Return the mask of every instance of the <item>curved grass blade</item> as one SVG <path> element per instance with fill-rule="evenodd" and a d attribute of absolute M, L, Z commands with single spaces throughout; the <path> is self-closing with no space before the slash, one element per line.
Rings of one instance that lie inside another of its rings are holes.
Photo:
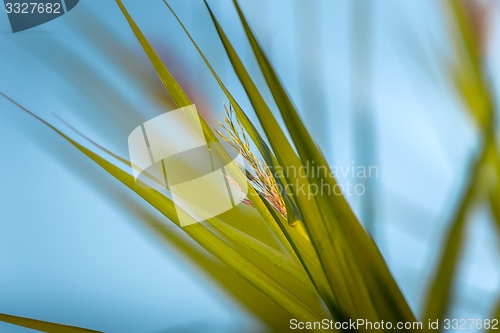
<path fill-rule="evenodd" d="M 0 321 L 14 325 L 31 329 L 42 332 L 53 333 L 101 333 L 103 332 L 83 328 L 77 327 L 54 323 L 44 321 L 21 317 L 4 314 L 0 313 Z"/>
<path fill-rule="evenodd" d="M 444 246 L 444 250 L 438 263 L 438 269 L 431 284 L 424 311 L 424 320 L 430 320 L 442 319 L 446 316 L 450 299 L 452 282 L 460 259 L 461 249 L 463 242 L 467 218 L 467 214 L 479 189 L 477 185 L 480 172 L 487 157 L 487 152 L 483 149 L 479 158 L 474 164 L 471 171 L 471 176 L 467 184 L 466 190 L 449 230 Z"/>
<path fill-rule="evenodd" d="M 440 261 L 440 265 L 437 273 L 432 281 L 424 313 L 425 318 L 442 319 L 449 310 L 451 295 L 451 287 L 460 259 L 460 248 L 463 237 L 466 215 L 474 201 L 475 192 L 479 192 L 480 172 L 488 163 L 486 155 L 492 155 L 496 174 L 500 175 L 499 153 L 496 146 L 495 133 L 495 124 L 496 124 L 494 103 L 488 80 L 484 72 L 484 61 L 482 51 L 472 28 L 472 24 L 467 16 L 466 10 L 463 2 L 448 0 L 443 1 L 450 15 L 449 20 L 454 50 L 458 59 L 450 74 L 451 80 L 462 101 L 480 129 L 483 141 L 478 160 L 475 164 L 468 182 L 467 188 L 463 195 L 455 217 L 451 225 Z M 489 194 L 492 212 L 497 221 L 494 202 L 500 202 L 500 198 L 495 190 Z"/>

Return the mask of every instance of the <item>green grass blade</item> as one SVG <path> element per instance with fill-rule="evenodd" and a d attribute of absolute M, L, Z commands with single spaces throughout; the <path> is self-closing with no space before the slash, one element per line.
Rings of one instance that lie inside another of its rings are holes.
<path fill-rule="evenodd" d="M 315 287 L 312 284 L 306 273 L 293 259 L 274 249 L 268 245 L 233 227 L 232 227 L 216 217 L 212 217 L 207 220 L 209 222 L 218 230 L 235 241 L 244 246 L 269 262 L 273 265 L 281 269 L 293 278 L 302 283 L 315 293 L 316 291 Z M 106 154 L 116 159 L 127 166 L 133 167 L 129 161 L 107 149 L 89 138 L 65 121 L 59 117 L 57 117 L 74 131 L 97 148 Z M 146 172 L 144 174 L 153 180 L 155 178 Z"/>
<path fill-rule="evenodd" d="M 120 0 L 116 0 L 133 31 L 149 58 L 165 87 L 179 107 L 189 105 L 192 103 L 178 84 L 151 46 L 133 20 L 123 5 Z M 242 117 L 244 125 L 245 123 L 250 130 L 249 133 L 261 147 L 261 149 L 266 149 L 265 143 L 260 136 L 256 136 L 258 133 L 241 109 L 234 99 L 229 93 L 220 80 L 216 77 L 221 86 L 230 100 L 234 105 L 238 112 Z M 263 205 L 253 191 L 249 191 L 249 197 L 256 208 L 260 212 L 263 217 L 269 218 L 269 213 L 263 209 Z M 213 133 L 203 121 L 205 135 L 213 141 L 217 141 L 213 137 Z M 268 223 L 277 236 L 283 241 L 284 237 L 280 234 L 274 223 Z M 283 242 L 283 246 L 291 253 L 289 244 Z M 268 150 L 267 156 L 272 155 Z M 299 280 L 306 280 L 299 276 Z M 296 255 L 292 251 L 291 255 Z M 212 68 L 213 73 L 215 73 Z"/>
<path fill-rule="evenodd" d="M 495 122 L 490 121 L 496 116 L 494 114 L 495 104 L 485 71 L 484 53 L 479 42 L 480 37 L 474 30 L 474 24 L 471 20 L 467 11 L 466 4 L 459 1 L 447 0 L 443 0 L 445 9 L 449 15 L 448 20 L 454 51 L 457 57 L 457 61 L 453 66 L 450 75 L 460 97 L 466 105 L 470 114 L 476 121 L 482 131 L 484 136 L 488 140 L 495 127 Z"/>
<path fill-rule="evenodd" d="M 48 322 L 44 321 L 21 317 L 4 314 L 0 313 L 0 321 L 14 325 L 31 329 L 42 332 L 53 333 L 101 333 L 103 332 L 88 329 L 71 326 Z"/>
<path fill-rule="evenodd" d="M 491 165 L 494 170 L 495 174 L 495 183 L 492 185 L 493 187 L 490 192 L 489 196 L 490 210 L 491 208 L 493 218 L 496 223 L 499 233 L 500 237 L 500 159 L 499 152 L 497 148 L 494 140 L 490 140 L 489 143 L 492 156 L 492 160 Z"/>
<path fill-rule="evenodd" d="M 487 151 L 483 150 L 480 157 L 474 164 L 471 171 L 471 175 L 458 209 L 452 222 L 444 245 L 444 249 L 437 266 L 437 271 L 434 278 L 432 279 L 424 311 L 424 320 L 430 320 L 443 319 L 447 315 L 451 293 L 451 288 L 460 258 L 464 237 L 467 219 L 467 214 L 478 192 L 478 178 L 487 156 Z"/>
<path fill-rule="evenodd" d="M 216 228 L 240 244 L 248 248 L 277 267 L 281 269 L 292 277 L 302 283 L 315 293 L 317 291 L 313 285 L 303 269 L 289 257 L 274 249 L 266 244 L 261 242 L 254 238 L 240 231 L 217 219 L 210 221 Z"/>
<path fill-rule="evenodd" d="M 175 79 L 150 44 L 139 28 L 126 9 L 121 0 L 116 0 L 116 1 L 137 39 L 141 45 L 154 68 L 159 78 L 177 106 L 180 108 L 188 106 L 193 104 L 182 88 Z M 218 142 L 217 138 L 204 119 L 201 116 L 200 119 L 204 134 L 207 142 Z M 197 123 L 198 119 L 191 119 L 192 123 Z M 187 116 L 191 117 L 191 113 Z"/>
<path fill-rule="evenodd" d="M 352 253 L 341 247 L 343 237 L 338 233 L 334 243 L 332 243 L 333 238 L 328 237 L 329 233 L 324 229 L 325 225 L 321 221 L 330 219 L 329 215 L 318 209 L 314 198 L 307 198 L 303 195 L 296 195 L 295 198 L 307 226 L 307 221 L 311 221 L 310 230 L 314 228 L 313 238 L 316 242 L 315 246 L 319 251 L 321 262 L 331 286 L 334 286 L 333 295 L 322 295 L 328 305 L 328 297 L 333 304 L 335 299 L 341 304 L 344 311 L 341 318 L 368 318 L 368 320 L 378 320 L 371 297 L 368 293 L 363 277 L 358 267 L 353 267 Z M 298 168 L 302 165 L 277 123 L 238 57 L 214 16 L 210 11 L 211 16 L 228 55 L 239 78 L 244 87 L 277 156 L 280 164 Z M 308 184 L 307 180 L 291 176 L 289 183 L 297 184 L 297 187 L 303 186 L 307 188 Z M 373 284 L 384 293 L 392 290 L 383 285 L 381 289 L 379 283 L 384 280 L 375 278 Z M 407 318 L 414 318 L 410 310 Z M 387 269 L 387 278 L 392 279 L 390 274 Z M 369 251 L 369 256 L 374 252 L 372 247 Z M 337 309 L 330 308 L 333 313 Z"/>

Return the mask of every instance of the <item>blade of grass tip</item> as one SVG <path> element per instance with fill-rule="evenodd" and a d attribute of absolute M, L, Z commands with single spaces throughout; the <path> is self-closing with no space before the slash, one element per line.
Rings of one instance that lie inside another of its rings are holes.
<path fill-rule="evenodd" d="M 474 162 L 466 188 L 458 209 L 449 228 L 443 248 L 444 249 L 437 264 L 437 271 L 434 277 L 431 281 L 424 312 L 424 320 L 440 320 L 444 318 L 448 312 L 451 295 L 451 290 L 461 254 L 462 247 L 467 219 L 467 214 L 478 192 L 478 177 L 487 158 L 487 151 L 483 147 L 479 159 Z"/>
<path fill-rule="evenodd" d="M 256 265 L 223 241 L 200 223 L 194 223 L 181 229 L 190 237 L 218 259 L 236 274 L 243 278 L 299 320 L 304 321 L 322 321 L 322 317 L 318 314 Z M 95 162 L 114 177 L 132 190 L 177 225 L 180 226 L 177 217 L 177 209 L 172 201 L 157 191 L 139 187 L 131 175 L 92 151 L 72 139 L 55 127 L 1 92 L 1 95 L 27 113 L 40 121 L 53 130 L 80 151 Z"/>
<path fill-rule="evenodd" d="M 125 17 L 134 34 L 144 50 L 165 88 L 172 98 L 176 105 L 180 108 L 188 106 L 193 104 L 182 88 L 175 79 L 152 47 L 126 9 L 121 0 L 116 0 L 117 3 Z M 217 138 L 206 122 L 203 117 L 199 116 L 204 134 L 207 142 L 218 142 Z M 190 119 L 193 123 L 197 123 L 199 119 Z M 191 118 L 192 114 L 188 112 L 187 116 Z"/>
<path fill-rule="evenodd" d="M 391 311 L 395 308 L 390 304 L 396 304 L 401 316 L 409 321 L 415 319 L 413 314 L 396 284 L 376 246 L 363 229 L 348 206 L 346 201 L 341 197 L 332 196 L 331 203 L 325 200 L 321 201 L 321 205 L 331 216 L 336 214 L 331 210 L 332 206 L 345 213 L 337 220 L 350 222 L 345 224 L 346 234 L 357 242 L 351 244 L 361 244 L 365 249 L 358 254 L 358 259 L 361 263 L 360 268 L 371 267 L 369 271 L 365 270 L 367 276 L 373 275 L 373 270 L 382 277 L 371 280 L 371 291 L 384 290 L 377 296 L 381 300 L 386 299 L 388 291 L 393 299 L 388 303 Z M 253 50 L 267 83 L 292 137 L 302 160 L 312 161 L 328 170 L 328 166 L 325 159 L 308 133 L 278 77 L 254 36 L 237 2 L 233 1 Z M 336 185 L 333 179 L 324 173 L 321 180 L 332 181 L 332 187 Z M 320 180 L 318 185 L 318 179 L 310 179 L 318 186 L 322 185 Z M 386 284 L 380 289 L 380 283 Z M 334 232 L 331 231 L 332 240 Z M 325 230 L 329 229 L 327 224 Z M 391 313 L 388 309 L 387 314 Z M 357 247 L 354 247 L 355 252 Z"/>
<path fill-rule="evenodd" d="M 121 0 L 115 0 L 123 13 L 131 28 L 151 62 L 161 81 L 179 108 L 185 107 L 193 104 L 180 86 L 163 63 L 155 51 L 151 46 L 124 6 Z"/>
<path fill-rule="evenodd" d="M 83 328 L 71 326 L 55 323 L 32 319 L 28 318 L 9 315 L 0 313 L 0 321 L 14 325 L 31 329 L 43 332 L 52 333 L 101 333 L 103 332 Z"/>
<path fill-rule="evenodd" d="M 234 68 L 257 114 L 280 164 L 295 167 L 297 171 L 302 165 L 302 164 L 273 115 L 269 108 L 263 99 L 235 51 L 206 2 L 205 3 L 213 22 Z M 342 296 L 336 297 L 330 295 L 321 295 L 325 298 L 338 299 L 352 316 L 355 312 L 355 308 L 352 302 L 352 295 L 345 276 L 341 272 L 340 253 L 335 253 L 335 247 L 330 245 L 330 241 L 324 236 L 328 233 L 315 229 L 316 235 L 309 234 L 313 239 L 320 240 L 320 244 L 315 244 L 316 248 L 320 250 L 318 254 L 323 267 L 328 267 L 327 275 L 332 282 L 338 287 L 334 290 Z M 295 195 L 295 198 L 306 224 L 310 220 L 312 225 L 317 225 L 311 221 L 317 221 L 324 219 L 319 211 L 314 198 L 308 198 L 306 194 Z M 292 173 L 288 175 L 288 183 L 292 185 L 290 190 L 295 191 L 293 187 L 302 188 L 309 188 L 307 180 Z M 319 222 L 317 226 L 322 226 Z M 329 309 L 333 311 L 336 309 Z"/>
<path fill-rule="evenodd" d="M 168 8 L 188 37 L 195 48 L 204 61 L 207 67 L 211 72 L 215 79 L 234 108 L 237 116 L 240 121 L 259 151 L 261 155 L 269 166 L 276 168 L 278 164 L 275 156 L 261 136 L 253 124 L 221 80 L 213 68 L 208 60 L 173 9 L 171 7 L 166 0 L 162 0 Z M 274 233 L 292 256 L 297 257 L 290 245 L 288 240 L 286 240 L 274 222 L 278 222 L 275 220 L 271 221 L 269 218 L 270 213 L 266 210 L 262 209 L 263 205 L 259 203 L 257 198 L 254 195 L 253 197 L 256 202 L 252 202 L 256 208 L 268 223 Z M 284 193 L 284 201 L 290 205 L 290 210 L 287 209 L 288 214 L 293 221 L 300 218 L 292 200 L 288 196 L 288 194 Z M 285 188 L 284 182 L 286 182 L 286 180 L 280 177 L 277 181 L 280 188 Z"/>
<path fill-rule="evenodd" d="M 479 45 L 475 42 L 471 24 L 468 20 L 463 3 L 452 1 L 444 1 L 450 14 L 450 29 L 453 36 L 452 40 L 458 57 L 458 64 L 451 74 L 460 97 L 469 110 L 480 129 L 484 140 L 478 160 L 473 168 L 466 191 L 463 196 L 455 218 L 452 223 L 439 264 L 437 273 L 431 282 L 423 317 L 434 319 L 443 318 L 449 310 L 451 294 L 451 286 L 459 264 L 460 248 L 464 233 L 466 214 L 473 202 L 479 177 L 479 172 L 487 162 L 487 155 L 492 153 L 496 160 L 498 153 L 495 140 L 495 117 L 492 99 L 487 80 L 483 72 L 483 61 Z M 490 192 L 490 199 L 495 196 L 495 192 Z M 494 203 L 491 208 L 495 217 Z"/>

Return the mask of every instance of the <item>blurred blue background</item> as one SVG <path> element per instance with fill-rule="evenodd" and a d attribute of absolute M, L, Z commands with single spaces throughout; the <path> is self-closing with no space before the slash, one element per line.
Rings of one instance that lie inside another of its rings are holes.
<path fill-rule="evenodd" d="M 415 313 L 420 314 L 428 280 L 432 274 L 446 228 L 462 191 L 478 141 L 477 132 L 449 82 L 445 70 L 452 53 L 441 6 L 434 0 L 413 1 L 265 0 L 241 1 L 242 6 L 253 28 L 303 116 L 305 122 L 333 166 L 377 165 L 378 177 L 368 180 L 366 197 L 348 197 L 357 214 L 366 222 Z M 123 186 L 108 177 L 99 167 L 47 128 L 4 99 L 0 101 L 0 312 L 113 332 L 165 332 L 169 331 L 257 332 L 266 327 L 228 295 L 176 249 L 162 243 L 136 221 L 142 217 L 124 208 L 124 203 L 154 215 Z M 122 156 L 127 156 L 127 136 L 136 126 L 164 111 L 169 99 L 114 0 L 82 0 L 74 10 L 56 20 L 14 35 L 0 5 L 0 91 L 49 121 L 65 128 L 55 113 L 89 137 Z M 123 1 L 129 12 L 203 112 L 221 113 L 225 96 L 162 1 L 127 1 Z M 499 294 L 500 262 L 498 236 L 485 207 L 477 207 L 471 217 L 464 260 L 456 286 L 452 318 L 487 318 Z M 244 110 L 252 109 L 229 64 L 203 3 L 195 0 L 171 0 L 171 4 Z M 230 0 L 208 2 L 261 88 L 265 87 Z M 498 20 L 493 19 L 488 58 L 489 73 L 498 99 L 500 44 Z M 29 330 L 0 323 L 0 332 L 24 332 Z M 172 223 L 172 232 L 183 237 Z M 270 101 L 269 91 L 261 90 Z M 492 16 L 498 18 L 498 6 Z"/>

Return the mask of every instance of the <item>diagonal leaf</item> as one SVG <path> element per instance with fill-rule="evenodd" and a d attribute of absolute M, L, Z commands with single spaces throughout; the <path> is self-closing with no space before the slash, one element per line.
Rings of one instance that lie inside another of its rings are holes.
<path fill-rule="evenodd" d="M 161 81 L 179 108 L 191 105 L 193 104 L 159 57 L 149 43 L 124 6 L 121 0 L 116 0 L 120 8 L 127 20 L 136 37 L 140 43 L 155 69 Z"/>
<path fill-rule="evenodd" d="M 466 225 L 467 219 L 467 214 L 478 192 L 477 179 L 481 171 L 483 164 L 487 157 L 486 150 L 482 150 L 480 158 L 474 164 L 470 173 L 471 176 L 467 184 L 466 190 L 458 209 L 452 222 L 444 245 L 444 250 L 439 261 L 437 271 L 432 281 L 424 311 L 424 320 L 430 320 L 442 319 L 446 316 L 451 295 L 451 288 L 453 280 L 460 258 Z"/>
<path fill-rule="evenodd" d="M 0 321 L 11 324 L 35 330 L 42 332 L 53 333 L 93 333 L 91 332 L 98 333 L 99 331 L 92 330 L 78 327 L 71 326 L 48 322 L 44 321 L 21 317 L 4 314 L 0 313 Z"/>

